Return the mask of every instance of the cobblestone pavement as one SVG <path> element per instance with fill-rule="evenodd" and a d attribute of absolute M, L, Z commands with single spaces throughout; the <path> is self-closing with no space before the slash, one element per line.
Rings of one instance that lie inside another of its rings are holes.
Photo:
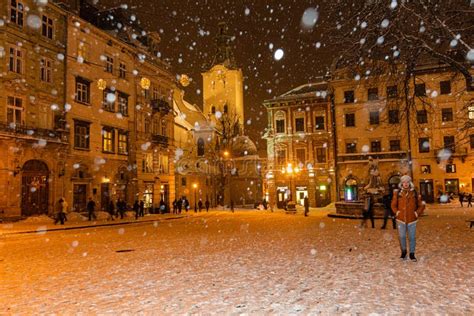
<path fill-rule="evenodd" d="M 380 230 L 381 220 L 377 220 L 377 229 L 360 229 L 358 220 L 327 218 L 327 212 L 312 212 L 311 217 L 259 211 L 213 212 L 167 221 L 152 221 L 129 225 L 93 227 L 62 231 L 40 231 L 32 234 L 12 234 L 0 236 L 0 314 L 149 314 L 170 315 L 193 314 L 334 314 L 348 313 L 419 314 L 472 314 L 474 310 L 474 229 L 469 230 L 466 219 L 474 217 L 474 211 L 457 207 L 429 208 L 418 226 L 417 263 L 400 261 L 396 230 Z"/>

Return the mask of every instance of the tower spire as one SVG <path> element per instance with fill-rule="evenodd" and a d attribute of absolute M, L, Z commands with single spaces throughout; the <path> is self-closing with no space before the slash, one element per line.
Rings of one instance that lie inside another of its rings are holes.
<path fill-rule="evenodd" d="M 219 33 L 215 36 L 214 40 L 216 44 L 216 53 L 212 62 L 211 67 L 217 64 L 222 64 L 228 68 L 232 69 L 237 68 L 236 65 L 235 60 L 231 46 L 231 42 L 234 38 L 226 33 L 228 29 L 226 22 L 218 22 Z"/>

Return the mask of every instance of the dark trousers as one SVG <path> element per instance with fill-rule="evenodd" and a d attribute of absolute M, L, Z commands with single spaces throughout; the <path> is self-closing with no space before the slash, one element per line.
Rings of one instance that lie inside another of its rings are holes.
<path fill-rule="evenodd" d="M 305 205 L 304 212 L 304 216 L 308 216 L 309 211 L 309 207 L 306 207 Z"/>
<path fill-rule="evenodd" d="M 54 224 L 57 224 L 59 221 L 63 226 L 66 219 L 66 216 L 64 212 L 59 212 L 56 217 Z"/>
<path fill-rule="evenodd" d="M 393 229 L 396 229 L 396 221 L 395 216 L 392 216 L 392 214 L 391 210 L 387 209 L 385 209 L 384 212 L 384 222 L 382 227 L 380 228 L 385 229 L 386 227 L 386 223 L 387 225 L 388 218 L 391 218 L 393 227 Z"/>
<path fill-rule="evenodd" d="M 365 226 L 366 224 L 367 219 L 369 219 L 370 217 L 372 228 L 375 228 L 374 215 L 373 210 L 367 212 L 363 212 L 363 219 L 361 225 L 361 226 Z"/>
<path fill-rule="evenodd" d="M 94 210 L 88 210 L 88 218 L 90 222 L 92 219 L 93 217 L 95 221 L 97 218 L 95 213 Z"/>

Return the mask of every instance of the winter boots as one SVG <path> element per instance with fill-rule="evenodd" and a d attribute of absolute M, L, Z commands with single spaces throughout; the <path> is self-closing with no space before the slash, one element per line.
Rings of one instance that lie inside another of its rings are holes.
<path fill-rule="evenodd" d="M 417 262 L 417 260 L 414 253 L 410 253 L 409 256 L 411 261 L 416 262 Z"/>
<path fill-rule="evenodd" d="M 406 260 L 407 251 L 406 250 L 402 250 L 402 252 L 400 257 L 401 258 L 399 259 Z"/>

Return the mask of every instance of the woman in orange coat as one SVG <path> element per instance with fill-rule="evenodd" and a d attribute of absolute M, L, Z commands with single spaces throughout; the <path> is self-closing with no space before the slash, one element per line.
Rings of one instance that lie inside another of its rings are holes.
<path fill-rule="evenodd" d="M 394 190 L 391 206 L 396 217 L 399 234 L 400 247 L 402 252 L 400 258 L 405 260 L 407 255 L 406 238 L 407 233 L 408 233 L 410 252 L 409 256 L 412 261 L 417 261 L 415 256 L 416 238 L 416 228 L 418 217 L 421 216 L 425 208 L 425 204 L 422 200 L 421 195 L 418 195 L 415 189 L 410 176 L 406 175 L 401 177 L 401 181 L 399 184 L 399 190 Z"/>

